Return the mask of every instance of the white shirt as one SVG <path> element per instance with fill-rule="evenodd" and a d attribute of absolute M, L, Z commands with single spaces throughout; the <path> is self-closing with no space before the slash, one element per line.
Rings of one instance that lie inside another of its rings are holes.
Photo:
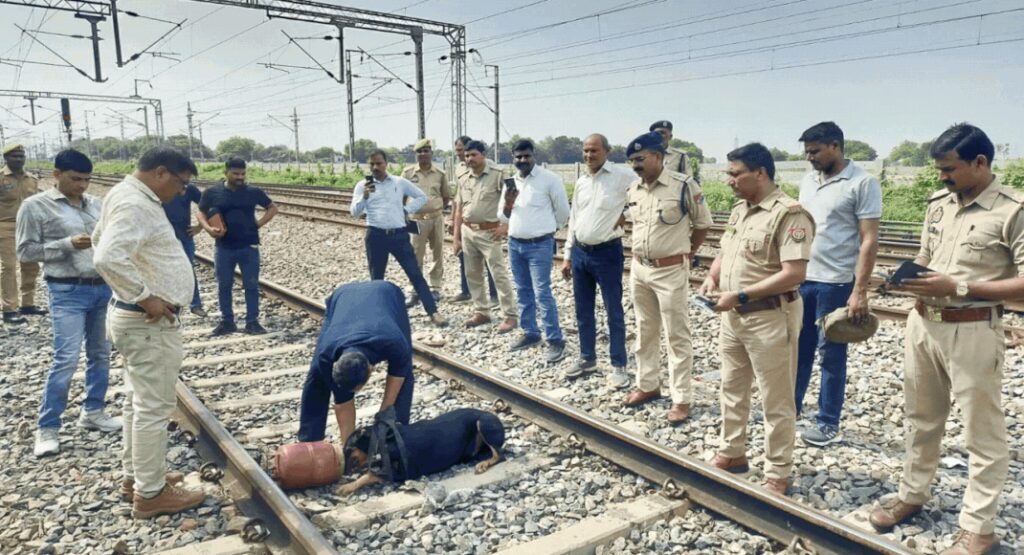
<path fill-rule="evenodd" d="M 577 241 L 586 245 L 595 245 L 623 237 L 625 231 L 616 224 L 624 211 L 628 200 L 627 192 L 632 182 L 636 180 L 636 173 L 622 165 L 617 165 L 607 162 L 593 175 L 585 172 L 579 177 L 575 185 L 573 202 L 568 225 L 568 230 L 564 257 L 569 260 L 573 244 Z"/>
<path fill-rule="evenodd" d="M 132 175 L 127 175 L 123 181 L 111 189 L 104 199 L 101 215 L 92 236 L 95 269 L 111 288 L 115 299 L 134 304 L 153 295 L 175 306 L 187 306 L 191 301 L 195 283 L 191 265 L 165 214 L 160 200 L 150 188 Z"/>
<path fill-rule="evenodd" d="M 524 178 L 517 172 L 514 178 L 519 192 L 509 217 L 504 216 L 504 185 L 501 199 L 498 204 L 498 217 L 501 222 L 508 222 L 509 226 L 508 233 L 511 238 L 530 239 L 553 233 L 568 222 L 570 208 L 567 194 L 561 179 L 554 173 L 535 165 L 530 174 Z"/>
<path fill-rule="evenodd" d="M 382 229 L 397 229 L 406 227 L 406 215 L 418 212 L 426 203 L 428 199 L 425 193 L 410 181 L 402 177 L 389 175 L 381 182 L 374 181 L 375 188 L 374 192 L 370 193 L 369 198 L 364 199 L 364 192 L 366 185 L 365 179 L 359 182 L 354 189 L 350 210 L 353 217 L 360 217 L 365 211 L 367 218 L 367 225 Z M 409 202 L 403 206 L 405 197 L 409 197 Z"/>

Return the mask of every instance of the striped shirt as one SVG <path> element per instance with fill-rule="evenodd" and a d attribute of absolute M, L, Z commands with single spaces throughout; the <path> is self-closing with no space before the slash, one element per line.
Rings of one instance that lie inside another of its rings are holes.
<path fill-rule="evenodd" d="M 26 199 L 17 213 L 16 246 L 18 259 L 25 262 L 41 262 L 45 276 L 61 278 L 99 278 L 93 263 L 93 248 L 77 249 L 72 246 L 72 237 L 84 234 L 91 235 L 99 219 L 102 207 L 102 199 L 84 193 L 79 207 L 74 204 L 55 186 Z"/>

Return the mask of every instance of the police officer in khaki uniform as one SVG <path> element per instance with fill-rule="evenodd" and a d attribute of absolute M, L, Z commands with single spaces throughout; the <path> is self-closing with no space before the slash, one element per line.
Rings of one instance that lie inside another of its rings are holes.
<path fill-rule="evenodd" d="M 774 183 L 775 168 L 769 149 L 758 143 L 752 143 L 729 152 L 728 183 L 740 201 L 735 204 L 721 241 L 721 249 L 700 289 L 701 294 L 717 300 L 713 310 L 723 313 L 719 337 L 719 348 L 722 361 L 720 398 L 722 417 L 720 449 L 712 461 L 713 466 L 734 473 L 746 472 L 749 468 L 745 455 L 752 383 L 756 377 L 762 398 L 765 428 L 765 489 L 782 496 L 788 489 L 792 465 L 796 416 L 794 394 L 799 336 L 804 308 L 797 288 L 804 279 L 815 230 L 813 217 Z"/>
<path fill-rule="evenodd" d="M 941 442 L 950 407 L 950 394 L 961 409 L 966 449 L 969 454 L 968 482 L 959 519 L 961 529 L 944 555 L 989 553 L 999 545 L 994 530 L 1000 492 L 1007 478 L 1009 457 L 1005 421 L 1001 400 L 1005 342 L 1000 301 L 1024 298 L 1024 193 L 1002 185 L 991 169 L 995 147 L 983 131 L 969 124 L 958 124 L 946 130 L 931 146 L 931 155 L 947 190 L 935 192 L 929 199 L 920 250 L 914 261 L 935 271 L 920 278 L 905 280 L 903 289 L 919 297 L 908 317 L 905 344 L 905 414 L 908 421 L 907 452 L 898 497 L 892 505 L 875 509 L 869 519 L 875 528 L 884 532 L 912 518 L 930 498 L 930 486 L 939 461 Z"/>
<path fill-rule="evenodd" d="M 413 146 L 417 159 L 417 164 L 406 167 L 401 176 L 412 182 L 427 195 L 428 201 L 420 211 L 408 217 L 417 222 L 419 232 L 411 237 L 417 262 L 422 272 L 424 267 L 424 257 L 427 245 L 430 246 L 433 262 L 429 277 L 431 292 L 436 301 L 440 299 L 443 276 L 444 218 L 443 211 L 451 199 L 444 172 L 433 164 L 432 142 L 428 139 L 422 139 Z M 407 307 L 414 306 L 419 300 L 414 292 L 406 302 Z"/>
<path fill-rule="evenodd" d="M 665 150 L 664 167 L 671 171 L 684 174 L 688 176 L 694 177 L 687 153 L 681 149 L 668 145 L 673 137 L 673 124 L 667 120 L 661 120 L 652 124 L 648 130 L 658 133 L 662 138 L 662 143 Z"/>
<path fill-rule="evenodd" d="M 660 347 L 662 329 L 667 337 L 670 389 L 673 405 L 666 416 L 671 424 L 679 424 L 687 419 L 692 398 L 692 346 L 688 320 L 689 260 L 702 243 L 712 222 L 711 214 L 705 202 L 699 185 L 691 179 L 663 167 L 664 148 L 661 137 L 652 131 L 633 140 L 627 148 L 627 155 L 634 170 L 640 177 L 630 185 L 627 195 L 627 207 L 633 222 L 632 235 L 633 262 L 631 266 L 630 281 L 637 327 L 635 349 L 637 364 L 637 388 L 625 397 L 626 406 L 636 406 L 660 397 Z"/>
<path fill-rule="evenodd" d="M 482 142 L 473 140 L 466 145 L 465 160 L 469 171 L 461 174 L 458 181 L 454 213 L 453 246 L 456 253 L 464 252 L 467 276 L 476 314 L 465 322 L 466 327 L 476 327 L 490 322 L 488 296 L 484 281 L 484 269 L 490 270 L 496 284 L 499 304 L 506 319 L 498 327 L 498 333 L 508 333 L 517 327 L 517 309 L 511 281 L 505 262 L 503 245 L 509 227 L 498 220 L 498 205 L 501 200 L 504 174 L 502 170 L 488 163 L 484 155 L 486 147 Z"/>
<path fill-rule="evenodd" d="M 10 324 L 25 324 L 24 315 L 44 315 L 48 312 L 33 305 L 36 281 L 39 271 L 39 264 L 34 262 L 20 263 L 21 285 L 19 295 L 15 238 L 16 228 L 16 215 L 23 201 L 39 191 L 37 177 L 24 171 L 26 157 L 24 145 L 14 143 L 4 148 L 3 153 L 5 164 L 0 173 L 0 296 L 2 300 L 3 322 Z"/>

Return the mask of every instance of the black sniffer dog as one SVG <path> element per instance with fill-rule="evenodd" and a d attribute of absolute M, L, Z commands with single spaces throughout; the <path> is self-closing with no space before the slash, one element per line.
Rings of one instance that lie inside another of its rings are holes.
<path fill-rule="evenodd" d="M 476 462 L 476 473 L 482 473 L 502 460 L 500 450 L 505 440 L 505 431 L 501 419 L 489 412 L 467 408 L 455 410 L 432 419 L 424 420 L 407 425 L 397 423 L 385 413 L 378 414 L 373 425 L 359 430 L 350 437 L 345 446 L 346 469 L 353 470 L 366 467 L 366 472 L 354 481 L 339 487 L 337 493 L 341 495 L 349 495 L 368 485 L 386 481 L 401 482 L 440 472 L 458 464 Z"/>

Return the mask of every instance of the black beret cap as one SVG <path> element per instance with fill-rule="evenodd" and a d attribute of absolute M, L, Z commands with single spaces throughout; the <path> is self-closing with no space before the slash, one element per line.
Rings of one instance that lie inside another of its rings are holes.
<path fill-rule="evenodd" d="M 646 150 L 648 151 L 665 152 L 661 135 L 654 132 L 649 132 L 638 137 L 631 141 L 626 150 L 626 156 L 629 157 L 638 152 Z"/>
<path fill-rule="evenodd" d="M 670 130 L 668 131 L 673 131 L 673 126 L 671 122 L 667 120 L 660 120 L 650 125 L 649 130 L 654 131 L 658 129 L 664 128 Z"/>

